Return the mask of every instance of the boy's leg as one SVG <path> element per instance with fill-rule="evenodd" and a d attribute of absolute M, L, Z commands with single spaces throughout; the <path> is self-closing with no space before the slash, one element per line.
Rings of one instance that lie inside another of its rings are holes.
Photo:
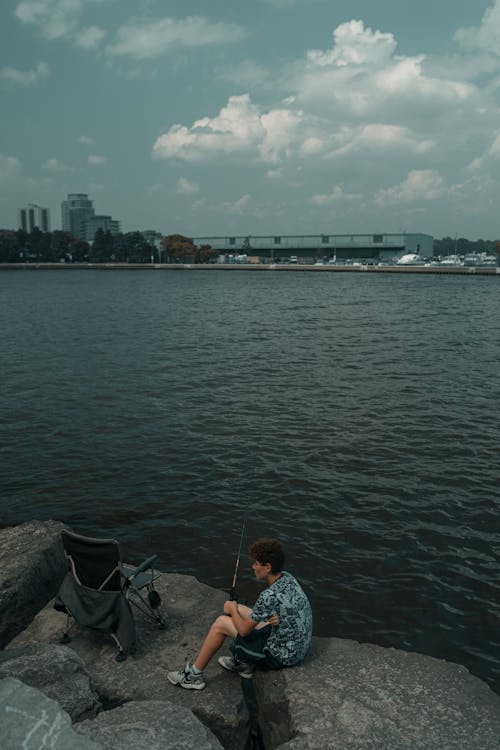
<path fill-rule="evenodd" d="M 210 629 L 193 664 L 198 670 L 203 671 L 215 653 L 219 650 L 227 636 L 235 639 L 238 633 L 231 618 L 225 615 L 221 615 L 215 620 Z"/>

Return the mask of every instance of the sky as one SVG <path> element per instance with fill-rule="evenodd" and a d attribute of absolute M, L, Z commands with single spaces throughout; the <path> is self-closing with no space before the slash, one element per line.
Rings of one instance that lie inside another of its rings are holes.
<path fill-rule="evenodd" d="M 165 234 L 179 233 L 191 236 L 422 232 L 436 236 L 500 239 L 500 0 L 238 0 L 3 0 L 0 11 L 0 228 L 17 228 L 17 208 L 31 202 L 51 209 L 52 230 L 61 227 L 61 202 L 70 192 L 88 193 L 96 212 L 121 220 L 122 231 L 153 229 Z"/>

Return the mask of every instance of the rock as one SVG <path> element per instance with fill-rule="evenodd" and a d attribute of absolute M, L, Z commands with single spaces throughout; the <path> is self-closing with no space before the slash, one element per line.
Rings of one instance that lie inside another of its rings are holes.
<path fill-rule="evenodd" d="M 107 750 L 191 750 L 195 747 L 199 750 L 222 750 L 222 746 L 214 735 L 186 708 L 167 701 L 132 701 L 118 708 L 100 714 L 96 719 L 84 721 L 75 727 L 77 732 L 92 739 L 102 745 Z"/>
<path fill-rule="evenodd" d="M 169 683 L 166 676 L 168 671 L 178 669 L 195 657 L 213 619 L 221 613 L 227 595 L 199 582 L 194 577 L 177 574 L 162 574 L 156 585 L 163 601 L 162 610 L 166 616 L 168 628 L 163 630 L 134 609 L 137 632 L 137 651 L 122 662 L 116 662 L 116 646 L 110 636 L 76 626 L 71 629 L 71 647 L 82 660 L 105 709 L 113 708 L 129 701 L 160 700 L 189 708 L 203 724 L 211 729 L 225 748 L 240 750 L 245 729 L 245 715 L 239 677 L 234 679 L 213 660 L 206 671 L 207 689 L 200 691 L 184 690 Z M 27 629 L 9 644 L 10 650 L 37 643 L 58 643 L 65 626 L 65 616 L 54 610 L 51 601 L 34 619 Z"/>
<path fill-rule="evenodd" d="M 82 661 L 73 650 L 65 646 L 52 644 L 32 644 L 23 648 L 0 652 L 0 678 L 14 677 L 31 686 L 40 690 L 50 698 L 57 700 L 60 705 L 71 717 L 72 721 L 76 721 L 93 716 L 102 708 L 98 696 L 91 683 L 89 675 Z"/>
<path fill-rule="evenodd" d="M 271 747 L 290 750 L 361 750 L 465 750 L 500 750 L 500 698 L 483 682 L 469 673 L 464 667 L 423 655 L 335 638 L 314 638 L 309 655 L 303 665 L 279 672 L 261 673 L 254 679 L 268 741 Z"/>
<path fill-rule="evenodd" d="M 281 671 L 257 672 L 253 681 L 260 704 L 260 722 L 269 746 L 300 750 L 492 750 L 500 750 L 500 697 L 463 667 L 417 654 L 334 638 L 313 638 L 310 654 L 302 665 Z M 211 622 L 222 610 L 225 595 L 188 576 L 163 573 L 157 584 L 169 628 L 163 631 L 139 613 L 135 613 L 138 636 L 137 652 L 120 663 L 115 662 L 116 647 L 109 636 L 74 626 L 71 646 L 82 660 L 106 709 L 141 701 L 168 702 L 192 711 L 205 726 L 210 728 L 225 748 L 235 750 L 242 747 L 247 729 L 240 677 L 221 670 L 215 658 L 206 670 L 207 690 L 198 691 L 184 690 L 169 684 L 165 675 L 195 656 Z M 13 649 L 39 642 L 56 644 L 64 628 L 65 618 L 49 603 L 10 645 Z"/>
<path fill-rule="evenodd" d="M 62 551 L 61 530 L 65 527 L 61 523 L 53 521 L 32 521 L 21 525 L 0 530 L 0 609 L 2 616 L 0 623 L 0 649 L 27 626 L 37 612 L 55 595 L 65 574 L 67 567 Z"/>
<path fill-rule="evenodd" d="M 73 730 L 70 718 L 66 712 L 62 711 L 57 702 L 48 698 L 45 694 L 13 678 L 0 679 L 0 717 L 2 750 L 36 750 L 40 748 L 49 748 L 56 750 L 102 750 L 102 747 L 87 737 L 78 734 Z"/>

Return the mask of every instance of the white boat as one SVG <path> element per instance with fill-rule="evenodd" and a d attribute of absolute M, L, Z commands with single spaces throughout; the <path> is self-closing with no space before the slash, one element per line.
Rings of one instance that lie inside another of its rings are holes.
<path fill-rule="evenodd" d="M 463 266 L 464 264 L 463 260 L 457 255 L 452 254 L 446 257 L 441 260 L 439 264 L 441 266 Z"/>
<path fill-rule="evenodd" d="M 417 253 L 407 253 L 402 256 L 396 261 L 396 265 L 424 265 L 424 258 Z"/>

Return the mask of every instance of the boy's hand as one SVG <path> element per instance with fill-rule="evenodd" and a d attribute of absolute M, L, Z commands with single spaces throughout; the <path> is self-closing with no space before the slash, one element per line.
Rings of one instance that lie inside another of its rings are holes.
<path fill-rule="evenodd" d="M 224 603 L 224 614 L 231 616 L 233 615 L 233 614 L 237 609 L 237 602 L 232 600 L 226 600 Z"/>
<path fill-rule="evenodd" d="M 278 625 L 280 621 L 280 619 L 278 615 L 276 614 L 272 614 L 268 621 L 273 627 L 274 627 Z"/>

